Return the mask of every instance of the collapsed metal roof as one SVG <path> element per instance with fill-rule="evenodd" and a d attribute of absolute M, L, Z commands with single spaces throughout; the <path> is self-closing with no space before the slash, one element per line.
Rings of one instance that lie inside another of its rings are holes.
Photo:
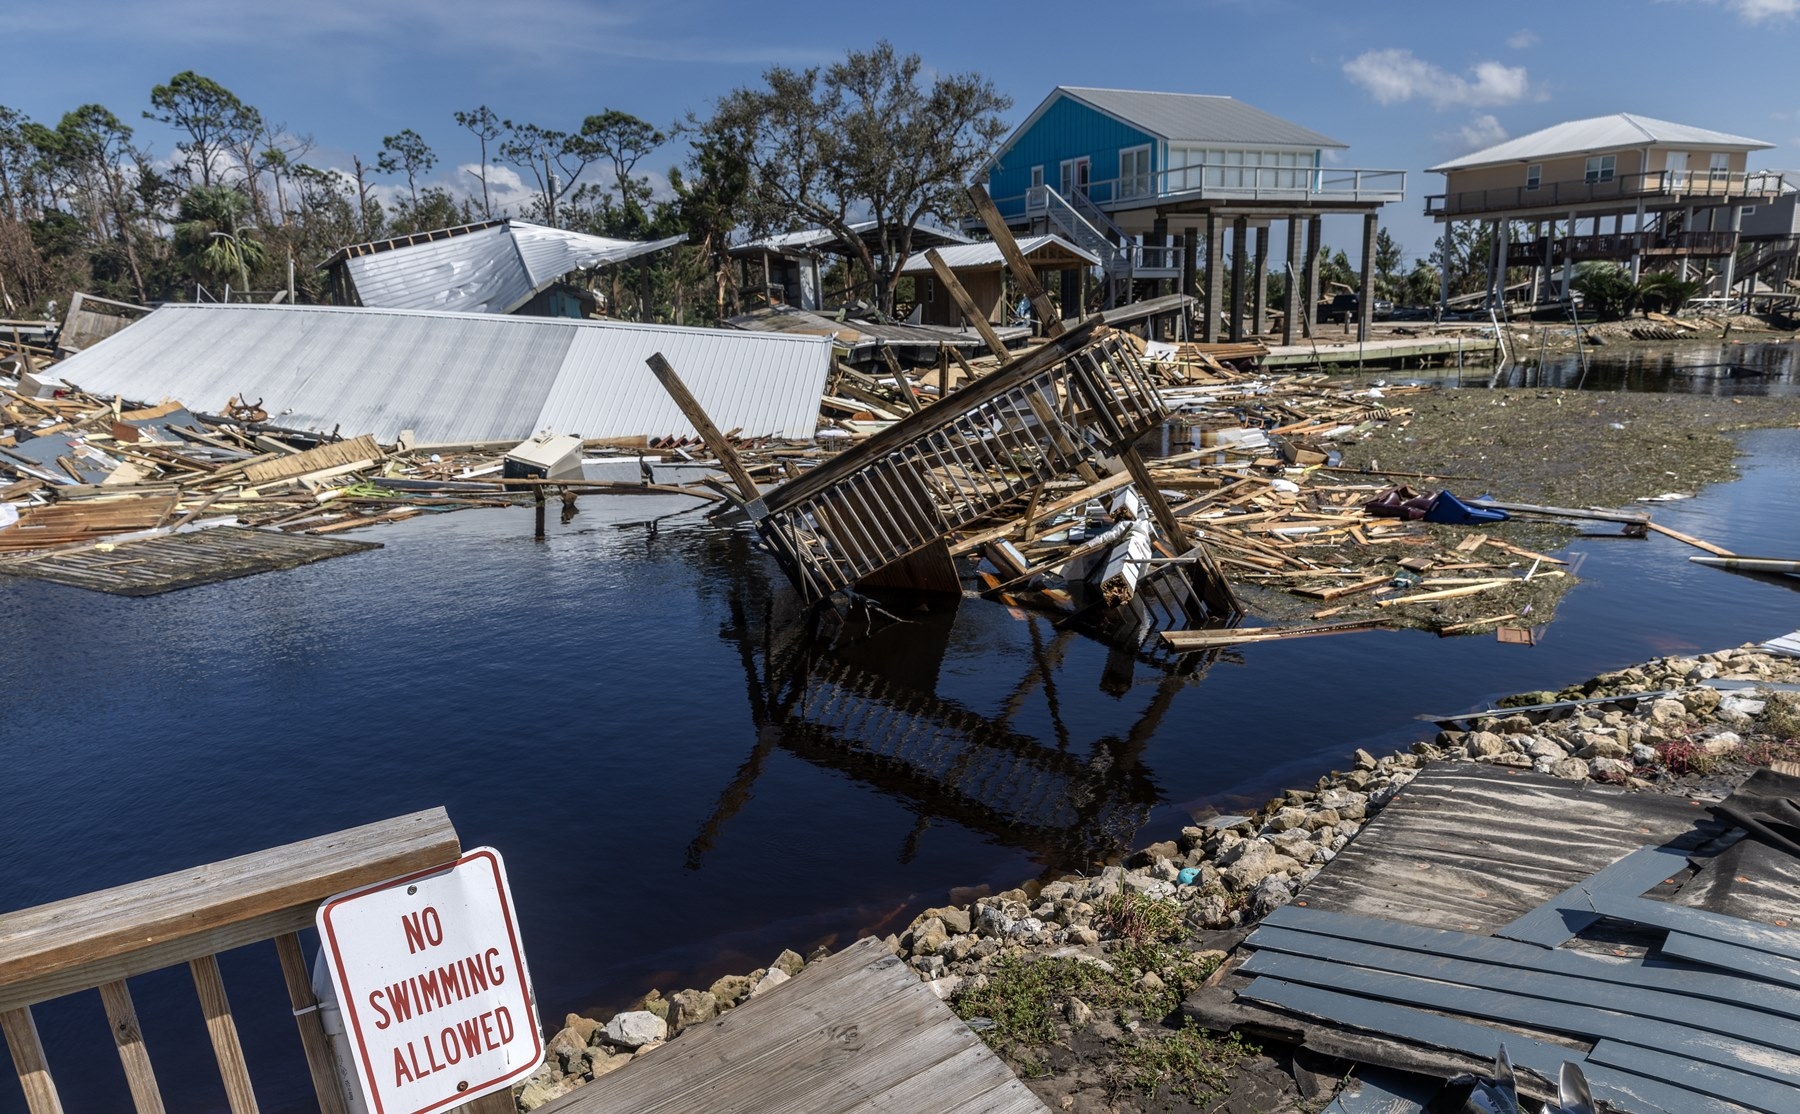
<path fill-rule="evenodd" d="M 150 403 L 172 397 L 200 411 L 220 412 L 233 394 L 261 402 L 273 425 L 296 430 L 372 435 L 388 443 L 410 428 L 419 444 L 522 439 L 544 429 L 600 440 L 697 434 L 653 377 L 644 361 L 662 351 L 719 428 L 753 436 L 812 438 L 831 355 L 831 339 L 673 326 L 494 315 L 316 306 L 172 304 L 57 365 L 57 375 L 85 391 Z"/>
<path fill-rule="evenodd" d="M 354 285 L 361 305 L 372 308 L 419 309 L 501 314 L 510 313 L 565 275 L 655 252 L 686 240 L 684 235 L 648 242 L 611 239 L 509 219 L 483 225 L 471 225 L 405 241 L 388 241 L 342 249 L 324 266 L 344 265 Z"/>

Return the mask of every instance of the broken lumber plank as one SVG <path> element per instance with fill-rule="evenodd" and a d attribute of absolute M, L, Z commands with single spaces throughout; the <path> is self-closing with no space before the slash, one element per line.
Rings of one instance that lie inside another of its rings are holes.
<path fill-rule="evenodd" d="M 356 462 L 373 462 L 382 459 L 384 453 L 371 435 L 365 434 L 349 440 L 322 445 L 290 456 L 280 456 L 244 467 L 243 472 L 246 482 L 254 486 L 302 476 Z"/>
<path fill-rule="evenodd" d="M 1430 592 L 1418 593 L 1408 596 L 1377 601 L 1376 606 L 1384 608 L 1398 605 L 1431 602 L 1480 594 L 1503 586 L 1513 581 L 1508 579 Z"/>
<path fill-rule="evenodd" d="M 1316 624 L 1293 627 L 1268 627 L 1247 629 L 1193 630 L 1164 632 L 1162 638 L 1169 648 L 1178 652 L 1186 652 L 1265 642 L 1327 635 L 1375 629 L 1383 625 L 1384 620 L 1369 619 L 1330 624 Z"/>
<path fill-rule="evenodd" d="M 1646 519 L 1646 524 L 1648 528 L 1669 537 L 1700 549 L 1717 557 L 1729 558 L 1737 556 L 1732 552 L 1700 539 Z"/>

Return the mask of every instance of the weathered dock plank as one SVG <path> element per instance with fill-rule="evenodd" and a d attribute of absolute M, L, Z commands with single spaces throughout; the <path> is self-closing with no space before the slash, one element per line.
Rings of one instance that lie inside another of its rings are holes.
<path fill-rule="evenodd" d="M 1677 849 L 1696 847 L 1703 838 L 1694 827 L 1709 820 L 1701 804 L 1684 798 L 1636 794 L 1493 766 L 1448 762 L 1425 770 L 1355 837 L 1308 888 L 1303 898 L 1311 907 L 1387 918 L 1428 927 L 1492 933 L 1640 847 L 1665 843 Z"/>
<path fill-rule="evenodd" d="M 189 533 L 133 540 L 109 546 L 56 551 L 0 561 L 0 574 L 33 578 L 84 589 L 128 596 L 147 596 L 259 573 L 286 569 L 320 560 L 382 547 L 377 543 L 223 526 Z"/>
<path fill-rule="evenodd" d="M 655 1114 L 703 1110 L 713 1114 L 784 1111 L 818 1114 L 875 1110 L 904 1110 L 912 1114 L 1047 1114 L 1047 1109 L 917 977 L 876 940 L 867 939 L 811 966 L 790 982 L 708 1023 L 687 1030 L 674 1042 L 539 1109 L 546 1114 Z"/>

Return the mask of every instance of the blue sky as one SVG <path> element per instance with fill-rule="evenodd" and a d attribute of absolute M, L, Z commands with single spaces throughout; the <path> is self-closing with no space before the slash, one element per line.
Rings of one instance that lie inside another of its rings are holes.
<path fill-rule="evenodd" d="M 139 128 L 138 140 L 167 155 L 175 138 L 142 116 L 150 87 L 187 68 L 201 71 L 315 144 L 314 164 L 346 166 L 353 151 L 372 163 L 384 136 L 410 126 L 438 151 L 437 178 L 466 190 L 475 180 L 456 168 L 477 163 L 474 140 L 451 120 L 452 111 L 486 103 L 502 116 L 565 129 L 610 106 L 663 125 L 775 65 L 819 65 L 885 37 L 938 71 L 981 71 L 1015 101 L 1008 121 L 1021 120 L 1057 83 L 1230 95 L 1343 140 L 1343 166 L 1407 169 L 1407 202 L 1387 208 L 1383 218 L 1411 257 L 1428 254 L 1434 226 L 1422 216 L 1423 198 L 1443 181 L 1423 168 L 1457 154 L 1568 119 L 1626 111 L 1764 139 L 1777 148 L 1752 155 L 1752 168 L 1800 168 L 1800 83 L 1789 77 L 1800 40 L 1800 0 L 1518 0 L 1506 5 L 1400 0 L 1140 0 L 1131 4 L 977 4 L 922 0 L 910 5 L 792 3 L 774 6 L 704 0 L 309 0 L 279 6 L 233 0 L 86 0 L 75 19 L 66 6 L 13 2 L 7 21 L 12 45 L 0 101 L 48 123 L 81 103 L 99 102 Z M 1326 240 L 1356 251 L 1349 221 L 1327 225 Z M 655 171 L 685 157 L 673 144 L 644 164 Z"/>

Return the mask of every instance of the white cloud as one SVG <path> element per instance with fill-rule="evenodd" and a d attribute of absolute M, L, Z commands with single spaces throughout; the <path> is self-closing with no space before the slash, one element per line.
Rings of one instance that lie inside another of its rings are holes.
<path fill-rule="evenodd" d="M 1727 0 L 1727 7 L 1747 23 L 1756 24 L 1773 20 L 1785 20 L 1800 16 L 1800 0 Z"/>
<path fill-rule="evenodd" d="M 1458 146 L 1468 152 L 1496 145 L 1509 137 L 1508 133 L 1494 115 L 1482 114 L 1475 117 L 1455 131 L 1437 134 L 1436 138 L 1442 142 Z"/>
<path fill-rule="evenodd" d="M 1509 36 L 1505 41 L 1506 45 L 1513 49 L 1526 49 L 1536 45 L 1540 40 L 1537 33 L 1529 29 L 1522 29 Z"/>
<path fill-rule="evenodd" d="M 1452 107 L 1483 107 L 1517 103 L 1532 93 L 1526 69 L 1489 61 L 1478 62 L 1471 70 L 1472 79 L 1452 74 L 1402 48 L 1367 51 L 1343 65 L 1343 73 L 1381 104 L 1395 104 L 1418 98 L 1441 110 Z"/>

